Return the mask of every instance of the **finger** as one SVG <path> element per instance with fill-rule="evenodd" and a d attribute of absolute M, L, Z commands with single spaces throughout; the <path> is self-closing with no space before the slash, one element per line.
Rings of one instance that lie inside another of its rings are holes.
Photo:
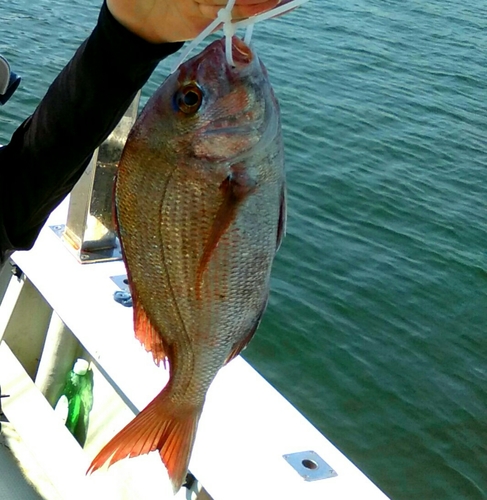
<path fill-rule="evenodd" d="M 249 5 L 236 5 L 232 11 L 232 18 L 236 20 L 244 19 L 267 11 L 275 7 L 280 3 L 279 0 L 266 0 L 258 4 L 255 3 L 256 0 L 252 0 L 253 3 Z M 200 10 L 203 16 L 209 19 L 215 19 L 222 6 L 215 6 L 213 2 L 221 0 L 211 0 L 214 5 L 207 5 L 200 3 Z M 228 3 L 225 0 L 223 7 Z M 204 2 L 209 0 L 200 0 Z"/>
<path fill-rule="evenodd" d="M 268 0 L 260 4 L 244 5 L 235 6 L 232 12 L 232 16 L 235 20 L 248 18 L 249 17 L 265 12 L 274 8 L 280 3 L 280 0 Z"/>

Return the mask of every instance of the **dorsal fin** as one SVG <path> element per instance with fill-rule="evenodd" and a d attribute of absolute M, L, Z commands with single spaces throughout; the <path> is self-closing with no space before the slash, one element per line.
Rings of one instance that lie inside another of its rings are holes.
<path fill-rule="evenodd" d="M 287 204 L 286 187 L 285 182 L 282 187 L 280 201 L 280 206 L 278 224 L 277 232 L 276 253 L 279 249 L 281 244 L 284 237 L 286 233 L 287 211 Z"/>

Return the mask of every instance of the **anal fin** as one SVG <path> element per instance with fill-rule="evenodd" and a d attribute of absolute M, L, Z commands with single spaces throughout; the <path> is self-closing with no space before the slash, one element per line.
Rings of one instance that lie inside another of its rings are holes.
<path fill-rule="evenodd" d="M 136 294 L 133 294 L 134 320 L 134 325 L 135 335 L 147 351 L 152 353 L 154 361 L 159 367 L 162 360 L 166 368 L 166 362 L 168 350 L 164 343 L 163 339 L 161 335 L 151 322 L 145 310 L 137 300 Z"/>
<path fill-rule="evenodd" d="M 253 322 L 251 327 L 245 337 L 238 342 L 234 345 L 225 362 L 226 364 L 239 355 L 242 350 L 246 347 L 251 340 L 255 334 L 258 327 L 259 326 L 268 303 L 268 295 L 267 295 L 261 309 Z"/>

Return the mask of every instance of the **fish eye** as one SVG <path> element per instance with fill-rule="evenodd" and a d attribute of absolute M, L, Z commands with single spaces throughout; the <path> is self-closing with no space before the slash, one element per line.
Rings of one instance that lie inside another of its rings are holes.
<path fill-rule="evenodd" d="M 186 114 L 192 114 L 196 113 L 199 109 L 202 103 L 203 97 L 203 93 L 199 86 L 194 83 L 190 83 L 182 87 L 176 94 L 176 103 L 179 110 Z"/>

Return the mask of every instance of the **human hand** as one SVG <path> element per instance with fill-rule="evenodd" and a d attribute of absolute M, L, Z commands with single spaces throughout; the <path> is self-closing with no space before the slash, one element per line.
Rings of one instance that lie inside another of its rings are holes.
<path fill-rule="evenodd" d="M 202 31 L 217 17 L 218 11 L 226 6 L 228 0 L 107 0 L 107 6 L 114 17 L 125 27 L 148 42 L 155 43 L 173 42 L 190 40 L 194 38 Z M 273 8 L 280 3 L 280 0 L 236 0 L 232 15 L 234 19 L 244 19 L 254 15 L 259 14 Z"/>

